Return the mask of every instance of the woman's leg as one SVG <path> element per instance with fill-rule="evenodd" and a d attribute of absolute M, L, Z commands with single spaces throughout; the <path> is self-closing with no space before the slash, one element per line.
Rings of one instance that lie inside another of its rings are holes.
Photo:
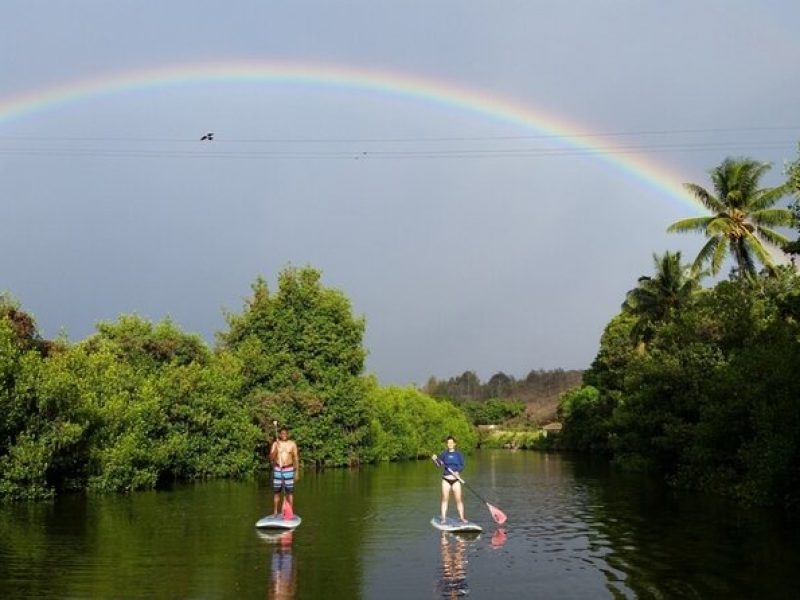
<path fill-rule="evenodd" d="M 450 489 L 450 484 L 446 480 L 442 479 L 441 482 L 441 521 L 444 523 L 446 519 L 446 514 L 448 506 L 449 497 Z"/>
<path fill-rule="evenodd" d="M 462 521 L 466 521 L 464 511 L 464 506 L 462 498 L 462 488 L 461 483 L 457 481 L 453 485 L 453 491 L 456 505 L 458 513 Z"/>

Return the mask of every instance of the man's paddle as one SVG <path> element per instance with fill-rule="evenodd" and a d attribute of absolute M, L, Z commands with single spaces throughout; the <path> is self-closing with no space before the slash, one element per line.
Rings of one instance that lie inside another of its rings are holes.
<path fill-rule="evenodd" d="M 282 515 L 285 520 L 290 520 L 294 518 L 294 515 L 292 507 L 285 494 L 283 498 L 282 511 Z"/>
<path fill-rule="evenodd" d="M 282 515 L 285 520 L 291 520 L 294 516 L 293 510 L 290 502 L 287 499 L 285 491 L 284 493 L 282 505 Z M 276 460 L 278 453 L 277 445 L 279 441 L 278 432 L 278 423 L 275 419 L 273 422 L 275 434 L 276 454 Z M 278 465 L 281 467 L 283 465 Z"/>
<path fill-rule="evenodd" d="M 441 462 L 438 458 L 434 458 L 433 460 L 436 465 L 441 467 L 443 466 L 450 474 L 454 475 L 457 479 L 483 502 L 487 507 L 494 521 L 502 525 L 507 521 L 507 515 L 501 510 L 487 501 L 470 486 L 458 475 L 457 475 L 448 467 Z"/>

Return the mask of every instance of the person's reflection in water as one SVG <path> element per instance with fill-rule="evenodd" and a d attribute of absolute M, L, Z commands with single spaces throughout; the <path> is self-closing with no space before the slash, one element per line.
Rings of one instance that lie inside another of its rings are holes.
<path fill-rule="evenodd" d="M 296 564 L 292 552 L 293 532 L 289 531 L 275 536 L 270 536 L 269 540 L 273 546 L 270 573 L 270 583 L 267 597 L 271 600 L 289 600 L 295 598 L 297 576 L 296 571 Z"/>
<path fill-rule="evenodd" d="M 469 541 L 474 541 L 475 537 L 468 538 L 442 532 L 441 541 L 441 575 L 439 579 L 439 590 L 443 598 L 456 598 L 470 594 L 466 576 L 466 551 Z"/>

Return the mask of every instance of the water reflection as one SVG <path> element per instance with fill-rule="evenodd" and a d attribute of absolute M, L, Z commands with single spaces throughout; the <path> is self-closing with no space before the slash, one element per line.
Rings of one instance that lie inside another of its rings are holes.
<path fill-rule="evenodd" d="M 272 545 L 272 552 L 270 562 L 270 578 L 267 596 L 268 600 L 290 600 L 295 598 L 297 579 L 297 562 L 293 554 L 293 531 L 277 533 L 267 533 L 259 531 L 257 535 Z"/>
<path fill-rule="evenodd" d="M 479 534 L 470 534 L 446 532 L 442 532 L 440 545 L 441 555 L 441 569 L 438 587 L 441 596 L 449 599 L 461 597 L 469 594 L 469 588 L 467 580 L 467 546 L 478 539 Z"/>
<path fill-rule="evenodd" d="M 498 549 L 504 546 L 507 540 L 507 536 L 505 528 L 499 527 L 493 534 L 491 539 L 490 544 L 493 549 Z"/>
<path fill-rule="evenodd" d="M 668 598 L 783 599 L 797 596 L 797 575 L 800 571 L 800 520 L 796 517 L 732 505 L 718 498 L 671 490 L 642 476 L 617 473 L 604 462 L 581 460 L 577 457 L 517 452 L 481 452 L 472 457 L 475 485 L 501 498 L 512 519 L 506 528 L 490 526 L 479 540 L 432 531 L 428 523 L 432 497 L 430 465 L 414 462 L 308 474 L 303 487 L 303 527 L 292 534 L 257 534 L 252 525 L 272 487 L 267 478 L 238 482 L 217 481 L 177 486 L 168 492 L 148 492 L 119 496 L 70 496 L 43 503 L 0 504 L 0 598 L 265 598 L 375 600 L 446 598 Z"/>

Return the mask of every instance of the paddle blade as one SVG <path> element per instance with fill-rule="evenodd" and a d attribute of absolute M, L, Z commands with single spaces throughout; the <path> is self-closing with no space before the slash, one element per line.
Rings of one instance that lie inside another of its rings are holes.
<path fill-rule="evenodd" d="M 282 508 L 282 515 L 285 520 L 291 520 L 294 516 L 291 504 L 286 498 L 284 498 Z"/>
<path fill-rule="evenodd" d="M 503 511 L 487 502 L 486 504 L 494 521 L 500 525 L 504 524 L 507 520 L 507 516 Z"/>

